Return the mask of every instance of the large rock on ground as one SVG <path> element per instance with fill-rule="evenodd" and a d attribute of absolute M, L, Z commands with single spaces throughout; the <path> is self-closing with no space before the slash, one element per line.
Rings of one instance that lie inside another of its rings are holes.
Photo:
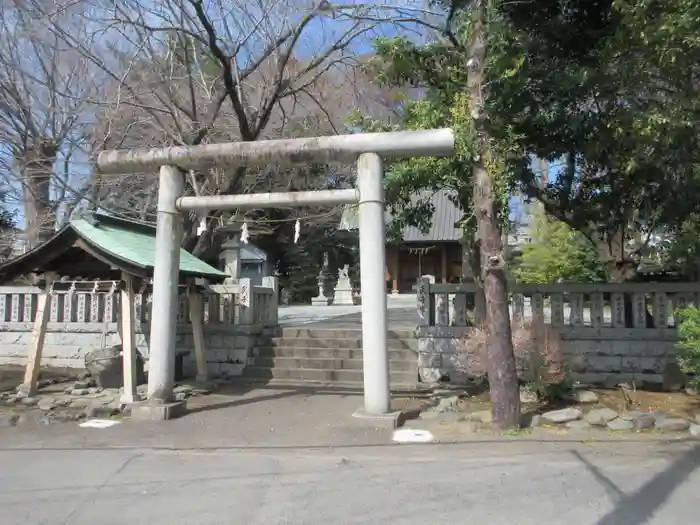
<path fill-rule="evenodd" d="M 646 430 L 654 428 L 657 418 L 654 414 L 650 413 L 646 413 L 640 415 L 634 419 L 632 421 L 634 425 L 635 429 L 642 430 Z"/>
<path fill-rule="evenodd" d="M 583 414 L 578 408 L 571 407 L 563 409 L 551 411 L 542 414 L 542 418 L 544 422 L 549 423 L 564 423 L 575 420 L 581 419 Z"/>
<path fill-rule="evenodd" d="M 592 429 L 591 424 L 584 420 L 574 420 L 568 422 L 565 424 L 566 428 L 573 430 L 581 430 L 586 431 Z"/>
<path fill-rule="evenodd" d="M 576 402 L 583 404 L 592 404 L 596 403 L 600 400 L 598 396 L 595 392 L 588 390 L 577 390 L 573 392 L 572 399 Z"/>
<path fill-rule="evenodd" d="M 592 410 L 586 414 L 584 418 L 589 424 L 597 426 L 606 426 L 608 422 L 613 420 L 618 417 L 618 413 L 612 409 L 606 408 Z"/>
<path fill-rule="evenodd" d="M 690 435 L 694 437 L 700 437 L 700 424 L 695 424 L 690 426 L 689 431 L 690 431 Z"/>
<path fill-rule="evenodd" d="M 690 422 L 686 420 L 678 418 L 662 418 L 656 420 L 655 424 L 655 428 L 664 431 L 668 431 L 672 432 L 677 431 L 687 431 L 690 427 Z"/>
<path fill-rule="evenodd" d="M 619 431 L 630 430 L 634 428 L 634 425 L 632 421 L 624 420 L 618 418 L 607 423 L 607 428 L 614 431 Z"/>

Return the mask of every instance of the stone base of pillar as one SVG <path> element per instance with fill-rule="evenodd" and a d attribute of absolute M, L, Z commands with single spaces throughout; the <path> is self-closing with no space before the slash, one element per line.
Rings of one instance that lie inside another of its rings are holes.
<path fill-rule="evenodd" d="M 330 299 L 326 297 L 318 296 L 320 297 L 316 297 L 312 298 L 311 303 L 314 306 L 328 306 L 330 303 Z"/>
<path fill-rule="evenodd" d="M 187 405 L 186 401 L 178 401 L 166 403 L 154 403 L 146 401 L 130 405 L 131 418 L 135 420 L 160 421 L 165 420 L 174 419 L 185 414 Z"/>
<path fill-rule="evenodd" d="M 394 288 L 391 292 L 392 295 L 398 295 L 400 293 L 399 290 L 395 289 Z"/>
<path fill-rule="evenodd" d="M 353 417 L 360 421 L 361 423 L 381 429 L 395 429 L 401 427 L 406 421 L 406 415 L 401 411 L 395 411 L 384 414 L 371 414 L 366 412 L 364 408 L 359 408 L 353 413 Z"/>

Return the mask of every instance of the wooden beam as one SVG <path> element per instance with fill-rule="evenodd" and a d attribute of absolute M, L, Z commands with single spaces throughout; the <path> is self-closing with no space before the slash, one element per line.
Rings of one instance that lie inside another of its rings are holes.
<path fill-rule="evenodd" d="M 197 381 L 208 381 L 208 372 L 205 351 L 206 353 L 203 324 L 204 314 L 204 300 L 203 296 L 193 285 L 188 288 L 190 319 L 192 329 L 195 353 L 197 372 Z"/>
<path fill-rule="evenodd" d="M 133 276 L 126 272 L 122 272 L 122 279 L 123 285 L 120 292 L 120 328 L 122 344 L 122 353 L 123 381 L 124 391 L 121 400 L 121 404 L 130 404 L 136 401 L 137 376 L 136 375 L 136 358 L 137 360 L 135 333 L 135 305 Z"/>
<path fill-rule="evenodd" d="M 447 285 L 448 279 L 447 273 L 448 271 L 448 261 L 447 246 L 444 242 L 441 246 L 441 267 L 442 283 Z"/>
<path fill-rule="evenodd" d="M 47 327 L 50 315 L 52 296 L 51 284 L 56 275 L 48 274 L 45 277 L 45 285 L 44 292 L 38 296 L 36 313 L 32 335 L 28 349 L 28 361 L 25 370 L 24 381 L 19 391 L 28 396 L 35 396 L 37 393 L 37 387 Z"/>
<path fill-rule="evenodd" d="M 391 256 L 392 266 L 391 274 L 392 280 L 392 288 L 391 292 L 395 294 L 399 293 L 398 285 L 399 285 L 400 259 L 400 250 L 398 246 L 391 248 L 392 258 Z"/>

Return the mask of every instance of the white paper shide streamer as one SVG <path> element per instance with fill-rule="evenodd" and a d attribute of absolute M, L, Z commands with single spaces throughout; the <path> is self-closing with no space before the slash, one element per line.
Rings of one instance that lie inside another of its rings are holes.
<path fill-rule="evenodd" d="M 248 229 L 247 222 L 244 222 L 241 228 L 241 241 L 246 245 L 249 241 L 249 234 Z"/>
<path fill-rule="evenodd" d="M 295 244 L 297 244 L 299 239 L 300 233 L 300 221 L 297 219 L 295 223 L 294 243 Z"/>
<path fill-rule="evenodd" d="M 207 229 L 206 221 L 206 217 L 202 217 L 200 221 L 199 225 L 197 229 L 197 236 L 201 236 Z"/>

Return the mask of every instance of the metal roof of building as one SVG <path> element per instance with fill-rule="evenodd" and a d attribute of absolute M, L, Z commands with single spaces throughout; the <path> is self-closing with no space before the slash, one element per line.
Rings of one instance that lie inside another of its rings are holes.
<path fill-rule="evenodd" d="M 155 263 L 155 227 L 150 224 L 96 213 L 93 217 L 73 220 L 43 244 L 0 266 L 0 280 L 8 280 L 27 273 L 40 271 L 41 267 L 60 257 L 78 242 L 82 242 L 92 255 L 103 261 L 136 275 L 151 276 Z M 183 249 L 180 249 L 180 276 L 185 277 L 196 277 L 209 279 L 219 282 L 226 278 L 227 274 L 211 266 Z"/>
<path fill-rule="evenodd" d="M 414 201 L 422 201 L 427 199 L 434 208 L 432 219 L 428 229 L 425 233 L 419 228 L 411 226 L 404 229 L 402 236 L 403 242 L 459 241 L 463 235 L 462 230 L 456 226 L 463 216 L 463 211 L 449 197 L 455 193 L 449 190 L 439 190 L 435 192 L 422 192 L 417 195 Z M 355 230 L 359 229 L 359 220 L 356 207 L 346 207 L 341 217 L 339 230 Z M 393 218 L 388 210 L 385 213 L 385 221 L 388 225 Z"/>

